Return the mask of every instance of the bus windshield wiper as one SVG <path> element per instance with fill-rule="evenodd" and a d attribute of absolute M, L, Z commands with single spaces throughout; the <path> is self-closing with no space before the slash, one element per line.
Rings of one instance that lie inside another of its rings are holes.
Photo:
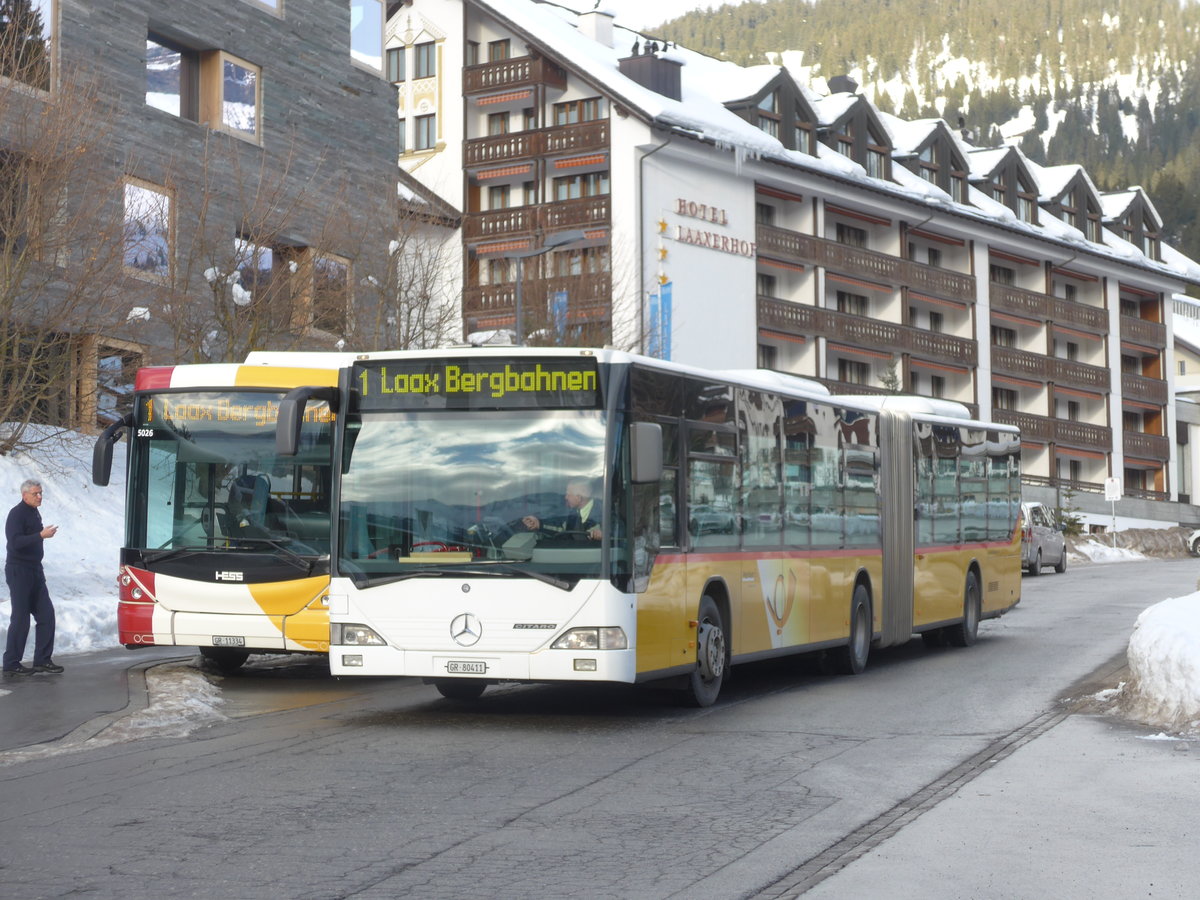
<path fill-rule="evenodd" d="M 208 552 L 212 551 L 216 548 L 206 545 L 204 546 L 186 546 L 147 552 L 142 552 L 142 559 L 144 563 L 151 564 L 181 555 Z"/>
<path fill-rule="evenodd" d="M 307 574 L 311 574 L 316 559 L 306 557 L 299 554 L 286 545 L 285 541 L 278 538 L 252 537 L 237 537 L 230 539 L 231 544 L 251 543 L 266 544 L 278 552 L 283 560 L 304 570 Z"/>
<path fill-rule="evenodd" d="M 574 587 L 573 583 L 539 571 L 500 561 L 494 562 L 481 562 L 451 567 L 424 567 L 378 579 L 371 579 L 367 573 L 360 571 L 353 573 L 352 578 L 357 588 L 363 588 L 369 585 L 375 586 L 394 583 L 418 577 L 431 576 L 439 577 L 466 574 L 500 574 L 512 576 L 527 576 L 564 591 L 570 591 Z"/>

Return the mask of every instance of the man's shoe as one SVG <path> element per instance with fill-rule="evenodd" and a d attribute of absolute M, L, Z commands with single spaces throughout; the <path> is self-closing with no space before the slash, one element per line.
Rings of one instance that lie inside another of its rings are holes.
<path fill-rule="evenodd" d="M 64 671 L 64 667 L 56 664 L 51 661 L 43 664 L 35 664 L 31 671 L 35 673 L 60 674 Z"/>
<path fill-rule="evenodd" d="M 3 672 L 4 677 L 10 678 L 35 674 L 35 669 L 27 667 L 19 662 L 15 667 L 4 669 Z"/>

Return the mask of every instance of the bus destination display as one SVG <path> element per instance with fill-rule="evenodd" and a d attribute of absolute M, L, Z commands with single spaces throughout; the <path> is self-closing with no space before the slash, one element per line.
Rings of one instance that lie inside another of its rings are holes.
<path fill-rule="evenodd" d="M 597 365 L 595 359 L 502 360 L 494 358 L 471 359 L 375 362 L 356 365 L 353 380 L 358 410 L 367 410 L 566 408 L 595 409 L 601 405 Z"/>

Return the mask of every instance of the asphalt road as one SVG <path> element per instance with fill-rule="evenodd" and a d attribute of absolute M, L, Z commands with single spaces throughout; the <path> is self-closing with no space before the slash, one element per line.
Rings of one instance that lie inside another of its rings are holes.
<path fill-rule="evenodd" d="M 984 623 L 975 648 L 926 650 L 920 641 L 873 654 L 866 673 L 856 678 L 823 676 L 791 659 L 739 668 L 717 706 L 704 710 L 680 709 L 667 692 L 621 687 L 504 686 L 490 689 L 478 703 L 451 702 L 412 680 L 331 680 L 316 661 L 301 657 L 217 682 L 221 717 L 182 738 L 163 730 L 104 744 L 119 715 L 106 709 L 99 725 L 72 729 L 54 743 L 0 752 L 0 892 L 3 896 L 124 898 L 667 897 L 894 896 L 1045 896 L 1061 873 L 1051 854 L 1032 857 L 1028 847 L 1054 839 L 1034 832 L 1047 790 L 1008 793 L 1032 798 L 1010 862 L 986 824 L 987 799 L 969 812 L 946 801 L 982 796 L 973 788 L 1005 771 L 1005 778 L 1077 795 L 1082 789 L 1056 771 L 1056 752 L 1094 745 L 1094 727 L 1122 740 L 1137 741 L 1138 729 L 1085 716 L 1079 700 L 1119 680 L 1123 651 L 1138 612 L 1161 599 L 1194 591 L 1200 568 L 1193 559 L 1083 566 L 1025 581 L 1023 602 L 1004 619 Z M 1190 787 L 1171 792 L 1181 809 L 1156 811 L 1155 820 L 1172 833 L 1149 837 L 1157 848 L 1184 840 L 1198 799 Z M 1130 758 L 1150 756 L 1156 778 L 1195 770 L 1195 754 L 1131 743 Z M 976 865 L 985 846 L 997 869 L 971 888 L 950 874 L 928 876 L 941 861 L 951 873 Z M 1117 814 L 1100 803 L 1141 806 L 1116 783 L 1087 808 L 1107 822 Z M 961 865 L 938 854 L 939 841 L 957 848 L 971 823 L 985 829 Z M 1099 835 L 1088 897 L 1105 896 L 1105 845 Z M 1112 764 L 1091 775 L 1119 780 L 1126 745 L 1112 747 Z M 1149 875 L 1127 865 L 1123 875 L 1140 887 Z M 0 698 L 0 722 L 12 713 L 15 694 Z M 944 817 L 951 807 L 964 811 L 966 822 Z M 1160 878 L 1155 896 L 1174 896 Z M 1065 759 L 1062 773 L 1081 774 Z"/>

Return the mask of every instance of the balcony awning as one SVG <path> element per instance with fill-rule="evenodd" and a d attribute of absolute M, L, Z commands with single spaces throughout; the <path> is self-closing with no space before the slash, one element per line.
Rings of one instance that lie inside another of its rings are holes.
<path fill-rule="evenodd" d="M 532 163 L 527 164 L 503 167 L 492 169 L 480 170 L 475 176 L 477 180 L 485 180 L 495 178 L 506 178 L 530 174 L 532 171 Z"/>
<path fill-rule="evenodd" d="M 528 99 L 532 96 L 532 90 L 521 90 L 476 98 L 477 105 L 485 105 L 511 102 Z"/>

